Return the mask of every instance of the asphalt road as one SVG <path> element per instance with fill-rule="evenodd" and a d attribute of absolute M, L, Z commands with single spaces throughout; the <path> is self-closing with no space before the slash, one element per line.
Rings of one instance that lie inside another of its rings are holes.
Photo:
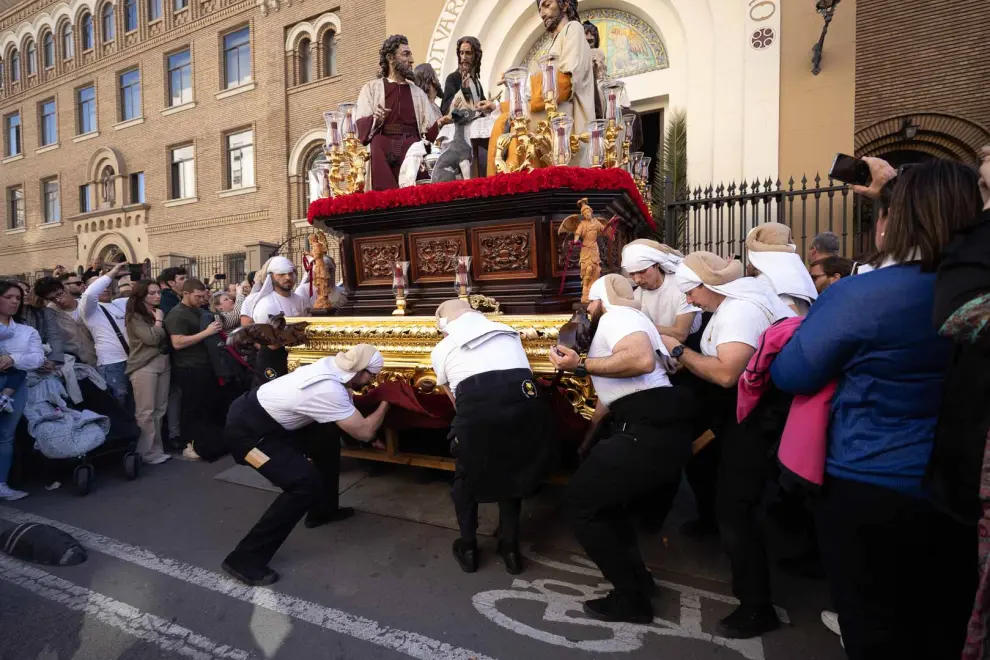
<path fill-rule="evenodd" d="M 482 569 L 470 576 L 458 571 L 449 552 L 456 532 L 442 527 L 363 512 L 349 520 L 312 531 L 299 525 L 272 563 L 283 578 L 271 588 L 250 589 L 224 577 L 219 562 L 273 499 L 273 494 L 211 479 L 225 466 L 170 462 L 129 483 L 113 475 L 100 479 L 98 490 L 82 499 L 65 490 L 34 492 L 28 499 L 0 507 L 0 523 L 35 521 L 63 526 L 90 550 L 89 560 L 80 566 L 61 568 L 29 565 L 0 554 L 0 660 L 278 659 L 282 660 L 367 659 L 488 660 L 608 658 L 700 660 L 707 659 L 842 659 L 839 641 L 818 623 L 819 610 L 828 604 L 823 583 L 784 581 L 774 585 L 791 624 L 761 640 L 733 641 L 712 637 L 716 621 L 733 607 L 723 565 L 711 567 L 692 550 L 690 564 L 674 559 L 652 567 L 661 587 L 653 625 L 600 624 L 584 617 L 579 602 L 603 590 L 600 574 L 567 542 L 557 543 L 531 531 L 540 544 L 526 548 L 530 566 L 520 577 L 506 575 L 494 551 L 494 539 L 483 539 Z"/>

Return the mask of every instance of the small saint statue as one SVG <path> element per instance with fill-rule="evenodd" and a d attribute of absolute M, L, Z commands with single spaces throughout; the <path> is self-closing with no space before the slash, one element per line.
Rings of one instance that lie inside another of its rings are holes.
<path fill-rule="evenodd" d="M 606 230 L 608 225 L 600 218 L 593 215 L 593 211 L 585 198 L 578 201 L 580 213 L 567 217 L 559 228 L 558 234 L 574 234 L 573 242 L 580 242 L 581 247 L 579 255 L 579 271 L 582 284 L 582 294 L 581 303 L 586 305 L 590 302 L 589 297 L 590 286 L 601 276 L 600 256 L 598 244 L 598 234 Z"/>
<path fill-rule="evenodd" d="M 108 166 L 103 170 L 101 179 L 102 189 L 102 195 L 105 207 L 113 207 L 115 204 L 115 196 L 114 173 L 112 168 Z"/>
<path fill-rule="evenodd" d="M 326 236 L 323 232 L 317 231 L 309 236 L 310 248 L 308 255 L 312 260 L 311 266 L 310 281 L 315 293 L 312 311 L 317 314 L 328 312 L 332 307 L 330 296 L 332 281 L 325 259 L 329 251 Z"/>

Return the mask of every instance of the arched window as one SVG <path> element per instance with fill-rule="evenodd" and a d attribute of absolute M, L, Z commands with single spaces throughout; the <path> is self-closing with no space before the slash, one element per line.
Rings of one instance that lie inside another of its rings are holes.
<path fill-rule="evenodd" d="M 326 76 L 333 76 L 337 74 L 336 55 L 336 39 L 334 30 L 327 30 L 323 36 L 323 54 L 324 58 L 323 67 L 323 74 Z"/>
<path fill-rule="evenodd" d="M 311 43 L 309 39 L 303 39 L 299 45 L 299 84 L 304 84 L 312 81 L 312 54 Z"/>
<path fill-rule="evenodd" d="M 16 82 L 20 80 L 20 57 L 17 50 L 13 50 L 10 56 L 9 67 L 10 65 L 10 76 L 11 82 Z"/>
<path fill-rule="evenodd" d="M 83 16 L 81 20 L 82 32 L 82 48 L 84 51 L 93 49 L 94 45 L 94 31 L 92 15 L 87 12 Z"/>
<path fill-rule="evenodd" d="M 51 32 L 47 32 L 43 38 L 43 65 L 45 69 L 54 67 L 55 61 L 55 44 L 53 36 Z"/>
<path fill-rule="evenodd" d="M 102 39 L 104 43 L 110 42 L 114 39 L 115 35 L 114 6 L 109 2 L 103 7 L 102 14 Z"/>
<path fill-rule="evenodd" d="M 29 40 L 26 47 L 27 69 L 28 76 L 37 74 L 37 56 L 35 44 L 33 40 Z"/>
<path fill-rule="evenodd" d="M 137 29 L 138 17 L 137 4 L 136 0 L 125 0 L 124 12 L 125 16 L 125 32 L 129 32 Z"/>
<path fill-rule="evenodd" d="M 64 59 L 72 59 L 74 56 L 74 43 L 72 26 L 70 23 L 66 23 L 62 29 L 62 41 L 63 55 Z"/>

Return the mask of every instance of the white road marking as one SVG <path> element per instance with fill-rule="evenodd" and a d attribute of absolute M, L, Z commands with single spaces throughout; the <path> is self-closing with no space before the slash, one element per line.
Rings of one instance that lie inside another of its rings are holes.
<path fill-rule="evenodd" d="M 416 633 L 381 625 L 375 621 L 316 603 L 277 592 L 269 588 L 249 587 L 217 573 L 173 559 L 159 556 L 147 549 L 127 544 L 105 536 L 5 506 L 0 506 L 0 517 L 14 523 L 35 522 L 50 525 L 70 534 L 85 547 L 202 588 L 275 612 L 316 625 L 328 630 L 387 648 L 420 660 L 495 660 L 488 656 Z"/>
<path fill-rule="evenodd" d="M 184 656 L 193 660 L 250 660 L 256 657 L 247 651 L 221 644 L 155 615 L 141 611 L 130 605 L 72 583 L 15 559 L 0 554 L 0 578 L 25 589 L 41 597 L 92 617 L 103 623 L 121 630 L 130 635 L 155 645 L 166 651 Z"/>
<path fill-rule="evenodd" d="M 698 595 L 682 593 L 680 600 L 681 609 L 679 622 L 669 621 L 656 616 L 651 624 L 639 624 L 604 622 L 587 617 L 583 612 L 583 601 L 605 595 L 611 587 L 607 582 L 595 586 L 571 583 L 552 579 L 539 579 L 531 582 L 515 579 L 511 589 L 480 592 L 473 597 L 472 602 L 479 613 L 503 628 L 521 635 L 566 648 L 598 653 L 627 653 L 641 649 L 648 634 L 664 637 L 676 637 L 699 640 L 734 650 L 748 660 L 765 660 L 764 647 L 760 638 L 742 640 L 726 639 L 702 631 L 701 599 Z M 499 610 L 499 603 L 512 600 L 532 601 L 545 604 L 543 621 L 604 629 L 611 633 L 611 637 L 583 640 L 545 631 L 511 617 Z"/>

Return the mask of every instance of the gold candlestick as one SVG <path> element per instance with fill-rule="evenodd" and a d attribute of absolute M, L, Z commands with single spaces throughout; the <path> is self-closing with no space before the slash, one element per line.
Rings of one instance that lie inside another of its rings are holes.
<path fill-rule="evenodd" d="M 407 288 L 407 276 L 409 265 L 409 261 L 396 261 L 393 267 L 393 289 L 396 299 L 396 309 L 392 311 L 392 315 L 403 316 L 407 314 L 407 302 L 406 298 Z"/>

